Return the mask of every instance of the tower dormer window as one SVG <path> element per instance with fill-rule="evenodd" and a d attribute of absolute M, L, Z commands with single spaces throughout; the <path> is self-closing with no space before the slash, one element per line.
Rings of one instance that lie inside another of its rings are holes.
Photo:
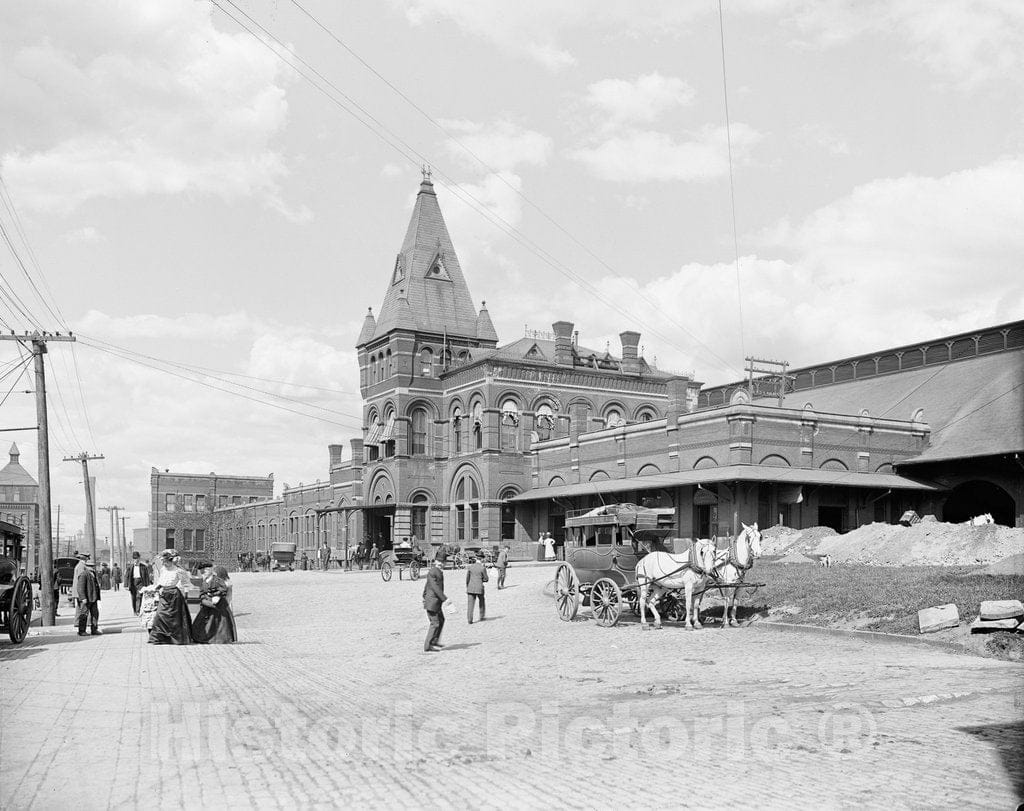
<path fill-rule="evenodd" d="M 428 266 L 426 277 L 428 279 L 439 281 L 446 281 L 451 282 L 452 280 L 447 270 L 445 257 L 443 251 L 439 251 L 433 260 Z"/>
<path fill-rule="evenodd" d="M 422 377 L 431 377 L 433 374 L 433 352 L 428 346 L 420 352 L 420 372 Z"/>

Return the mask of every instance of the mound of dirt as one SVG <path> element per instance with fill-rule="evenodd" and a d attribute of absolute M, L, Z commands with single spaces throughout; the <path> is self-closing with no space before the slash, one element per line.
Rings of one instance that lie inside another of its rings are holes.
<path fill-rule="evenodd" d="M 973 572 L 974 575 L 1024 575 L 1024 552 L 1022 552 L 1003 559 L 977 572 Z"/>
<path fill-rule="evenodd" d="M 828 527 L 817 526 L 800 530 L 778 525 L 762 531 L 762 554 L 770 556 L 783 556 L 792 553 L 810 552 L 822 539 L 836 535 L 835 531 Z"/>
<path fill-rule="evenodd" d="M 882 523 L 872 523 L 840 536 L 825 538 L 812 550 L 817 555 L 829 554 L 835 562 L 840 562 L 890 566 L 911 565 L 962 565 L 991 564 L 1013 555 L 1024 553 L 1024 529 L 1005 527 L 993 524 L 978 526 L 937 522 L 924 522 L 907 527 Z"/>
<path fill-rule="evenodd" d="M 777 563 L 786 564 L 812 564 L 817 562 L 816 559 L 809 558 L 803 553 L 797 551 L 793 551 L 776 561 Z"/>

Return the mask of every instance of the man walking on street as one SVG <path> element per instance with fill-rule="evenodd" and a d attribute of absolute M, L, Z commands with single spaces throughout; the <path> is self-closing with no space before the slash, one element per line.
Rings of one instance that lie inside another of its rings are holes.
<path fill-rule="evenodd" d="M 100 591 L 100 585 L 95 569 L 95 562 L 88 561 L 75 581 L 74 592 L 77 606 L 76 621 L 79 636 L 86 636 L 86 620 L 90 619 L 91 635 L 101 635 L 98 626 Z"/>
<path fill-rule="evenodd" d="M 500 550 L 495 564 L 498 571 L 497 588 L 500 590 L 504 588 L 507 569 L 509 564 L 510 546 L 506 545 Z"/>
<path fill-rule="evenodd" d="M 467 617 L 469 624 L 473 623 L 474 608 L 475 602 L 479 601 L 480 610 L 478 615 L 481 622 L 485 619 L 485 583 L 489 580 L 484 564 L 478 561 L 475 555 L 471 555 L 466 571 L 467 609 Z"/>
<path fill-rule="evenodd" d="M 445 622 L 442 607 L 450 602 L 444 592 L 444 575 L 436 559 L 431 565 L 427 573 L 423 594 L 423 604 L 429 620 L 429 625 L 424 645 L 424 652 L 440 651 L 443 647 L 439 641 Z"/>
<path fill-rule="evenodd" d="M 134 551 L 132 555 L 132 563 L 125 569 L 125 586 L 130 590 L 134 615 L 139 616 L 141 605 L 141 597 L 140 593 L 142 588 L 152 583 L 152 577 L 149 567 L 141 559 L 139 551 Z"/>
<path fill-rule="evenodd" d="M 114 563 L 112 570 L 111 578 L 113 589 L 115 592 L 120 590 L 122 574 L 119 563 Z"/>

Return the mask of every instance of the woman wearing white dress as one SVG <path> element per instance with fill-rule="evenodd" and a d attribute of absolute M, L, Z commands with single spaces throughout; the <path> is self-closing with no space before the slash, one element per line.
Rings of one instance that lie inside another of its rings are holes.
<path fill-rule="evenodd" d="M 545 560 L 550 561 L 555 560 L 554 540 L 550 532 L 549 532 L 544 535 L 543 541 L 545 549 Z"/>
<path fill-rule="evenodd" d="M 156 582 L 159 597 L 158 604 L 152 623 L 148 642 L 155 644 L 168 644 L 185 645 L 192 643 L 191 630 L 191 616 L 185 599 L 191 583 L 188 573 L 177 565 L 178 555 L 172 548 L 159 553 L 163 567 Z"/>

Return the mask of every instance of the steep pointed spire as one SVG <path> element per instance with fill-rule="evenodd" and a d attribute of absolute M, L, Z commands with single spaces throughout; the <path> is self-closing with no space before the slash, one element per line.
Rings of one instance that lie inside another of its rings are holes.
<path fill-rule="evenodd" d="M 20 457 L 20 452 L 16 444 L 13 441 L 9 451 L 10 457 L 10 461 L 17 463 Z"/>
<path fill-rule="evenodd" d="M 357 340 L 357 348 L 363 346 L 372 339 L 376 328 L 376 321 L 373 315 L 372 308 L 368 308 L 368 312 L 365 318 Z"/>
<path fill-rule="evenodd" d="M 477 314 L 453 244 L 440 210 L 429 171 L 425 168 L 408 228 L 395 265 L 375 329 L 373 337 L 380 337 L 395 329 L 410 329 L 472 339 L 477 337 Z"/>
<path fill-rule="evenodd" d="M 12 443 L 10 450 L 10 462 L 0 470 L 0 485 L 5 485 L 31 487 L 37 486 L 37 482 L 21 465 L 19 460 L 20 456 L 20 452 L 16 444 Z"/>
<path fill-rule="evenodd" d="M 484 301 L 477 317 L 476 336 L 480 341 L 490 341 L 497 342 L 498 338 L 496 331 L 490 318 L 489 313 L 486 307 L 486 302 Z"/>

